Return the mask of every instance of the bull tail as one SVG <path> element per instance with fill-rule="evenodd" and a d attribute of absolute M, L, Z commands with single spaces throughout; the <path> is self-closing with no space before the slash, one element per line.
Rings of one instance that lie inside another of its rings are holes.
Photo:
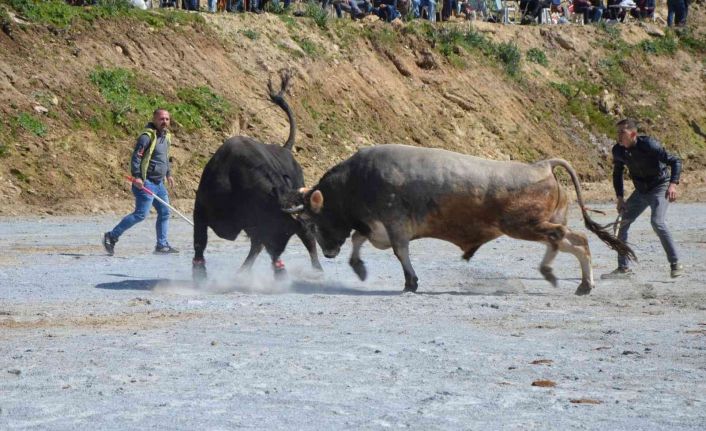
<path fill-rule="evenodd" d="M 283 146 L 287 150 L 291 151 L 295 142 L 296 128 L 296 123 L 294 117 L 290 108 L 284 97 L 289 85 L 292 75 L 291 71 L 284 69 L 280 71 L 281 84 L 278 92 L 274 91 L 271 79 L 268 82 L 269 96 L 272 102 L 279 106 L 287 115 L 290 126 L 289 135 L 287 140 Z"/>
<path fill-rule="evenodd" d="M 590 218 L 588 211 L 584 204 L 581 191 L 580 183 L 575 171 L 569 163 L 562 159 L 551 159 L 546 161 L 548 162 L 552 170 L 557 166 L 563 167 L 569 174 L 573 183 L 586 228 L 595 234 L 600 239 L 612 249 L 621 255 L 625 256 L 630 260 L 637 261 L 634 251 L 624 242 L 617 238 L 608 231 L 606 227 L 600 225 Z"/>

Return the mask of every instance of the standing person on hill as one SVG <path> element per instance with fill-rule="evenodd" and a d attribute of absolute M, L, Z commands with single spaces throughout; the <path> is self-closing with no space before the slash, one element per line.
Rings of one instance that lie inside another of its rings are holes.
<path fill-rule="evenodd" d="M 651 222 L 653 229 L 658 236 L 665 251 L 671 268 L 671 277 L 682 276 L 683 268 L 679 262 L 677 249 L 664 221 L 669 202 L 674 202 L 677 197 L 677 188 L 681 171 L 681 160 L 676 156 L 667 152 L 657 140 L 652 137 L 637 134 L 637 122 L 632 119 L 624 119 L 617 123 L 617 142 L 612 149 L 614 167 L 613 174 L 613 183 L 617 199 L 617 209 L 623 218 L 619 228 L 618 239 L 627 242 L 629 228 L 636 218 L 644 212 L 649 206 L 651 210 Z M 626 256 L 618 255 L 618 269 L 601 277 L 605 279 L 631 277 L 634 273 L 628 266 Z M 626 165 L 636 189 L 626 201 L 623 197 L 623 172 Z"/>
<path fill-rule="evenodd" d="M 138 138 L 131 160 L 131 173 L 134 179 L 132 187 L 132 192 L 135 197 L 135 210 L 130 214 L 126 216 L 110 231 L 105 233 L 103 239 L 103 245 L 109 255 L 113 256 L 115 246 L 120 236 L 131 227 L 146 218 L 152 206 L 157 210 L 156 232 L 157 239 L 154 254 L 169 254 L 178 253 L 178 250 L 170 246 L 167 240 L 168 224 L 170 212 L 169 208 L 144 190 L 145 187 L 165 202 L 169 202 L 165 181 L 173 188 L 174 182 L 171 172 L 168 153 L 172 138 L 169 128 L 170 122 L 170 113 L 165 109 L 160 108 L 154 111 L 152 120 Z"/>

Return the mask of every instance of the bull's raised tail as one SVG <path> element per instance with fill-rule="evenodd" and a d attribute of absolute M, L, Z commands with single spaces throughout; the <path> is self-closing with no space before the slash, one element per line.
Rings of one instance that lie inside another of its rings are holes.
<path fill-rule="evenodd" d="M 284 97 L 293 74 L 288 70 L 284 69 L 280 73 L 281 83 L 279 92 L 274 91 L 271 80 L 268 80 L 268 84 L 269 96 L 272 102 L 274 103 L 284 110 L 287 115 L 290 126 L 289 135 L 287 140 L 283 146 L 287 150 L 291 151 L 295 142 L 296 128 L 296 122 L 289 106 Z"/>
<path fill-rule="evenodd" d="M 582 197 L 580 183 L 575 171 L 569 163 L 562 159 L 551 159 L 546 161 L 548 162 L 552 170 L 557 166 L 563 167 L 569 174 L 574 185 L 577 196 L 577 200 L 580 207 L 586 228 L 595 234 L 605 243 L 611 248 L 620 254 L 625 256 L 630 260 L 637 260 L 635 253 L 629 246 L 622 241 L 611 234 L 608 230 L 592 220 L 589 216 Z"/>

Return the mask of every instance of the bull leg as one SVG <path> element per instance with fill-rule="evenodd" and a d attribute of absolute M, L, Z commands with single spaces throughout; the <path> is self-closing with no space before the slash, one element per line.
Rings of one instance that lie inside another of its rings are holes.
<path fill-rule="evenodd" d="M 208 227 L 206 217 L 201 206 L 197 204 L 194 210 L 194 220 L 193 243 L 195 254 L 192 263 L 192 277 L 195 283 L 201 282 L 207 278 L 206 264 L 204 256 L 204 252 L 206 248 L 208 240 Z"/>
<path fill-rule="evenodd" d="M 352 248 L 353 248 L 349 263 L 352 268 L 361 281 L 364 281 L 367 277 L 367 270 L 365 266 L 364 262 L 360 257 L 360 251 L 362 246 L 368 238 L 356 230 L 352 236 Z"/>
<path fill-rule="evenodd" d="M 245 271 L 249 271 L 252 267 L 256 259 L 262 250 L 263 246 L 262 242 L 258 239 L 251 237 L 251 245 L 249 253 L 243 263 L 239 269 L 239 272 Z"/>
<path fill-rule="evenodd" d="M 594 286 L 593 274 L 591 264 L 591 255 L 589 247 L 587 237 L 583 234 L 569 230 L 563 240 L 559 244 L 559 251 L 566 252 L 573 254 L 580 261 L 582 272 L 582 280 L 575 293 L 577 295 L 585 295 L 589 293 Z"/>
<path fill-rule="evenodd" d="M 274 242 L 269 242 L 264 245 L 266 249 L 271 258 L 272 266 L 274 273 L 276 279 L 283 279 L 286 275 L 286 271 L 284 263 L 280 258 L 281 255 L 284 251 L 289 240 L 289 237 L 283 236 L 283 238 L 275 240 Z"/>
<path fill-rule="evenodd" d="M 306 230 L 302 229 L 296 234 L 300 239 L 308 251 L 311 262 L 313 268 L 319 271 L 324 271 L 321 265 L 318 257 L 316 243 L 315 239 L 311 233 Z"/>
<path fill-rule="evenodd" d="M 547 249 L 539 269 L 544 278 L 549 282 L 555 287 L 557 287 L 557 279 L 553 273 L 551 265 L 558 253 L 558 245 L 555 243 L 551 243 L 547 245 Z"/>
<path fill-rule="evenodd" d="M 418 278 L 412 266 L 409 256 L 409 240 L 407 236 L 393 227 L 388 227 L 386 226 L 391 242 L 394 253 L 402 265 L 405 278 L 405 286 L 404 291 L 415 292 L 418 287 Z"/>

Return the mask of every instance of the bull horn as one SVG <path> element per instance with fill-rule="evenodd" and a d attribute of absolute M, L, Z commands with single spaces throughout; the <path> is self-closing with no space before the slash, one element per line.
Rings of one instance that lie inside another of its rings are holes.
<path fill-rule="evenodd" d="M 289 214 L 294 214 L 302 212 L 304 209 L 304 205 L 302 204 L 288 208 L 282 208 L 281 210 L 286 213 Z"/>
<path fill-rule="evenodd" d="M 304 194 L 308 193 L 311 189 L 311 187 L 302 187 L 298 189 L 298 191 L 300 194 Z"/>

